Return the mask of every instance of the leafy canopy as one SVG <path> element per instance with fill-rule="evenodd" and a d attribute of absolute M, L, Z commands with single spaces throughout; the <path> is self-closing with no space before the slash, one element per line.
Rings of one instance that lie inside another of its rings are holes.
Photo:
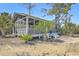
<path fill-rule="evenodd" d="M 5 30 L 3 31 L 9 30 L 12 26 L 13 25 L 12 21 L 9 16 L 8 13 L 4 12 L 5 13 L 1 13 L 0 18 L 0 30 Z"/>
<path fill-rule="evenodd" d="M 53 23 L 49 21 L 39 21 L 37 25 L 36 25 L 33 27 L 39 30 L 44 33 L 46 33 L 53 28 Z"/>

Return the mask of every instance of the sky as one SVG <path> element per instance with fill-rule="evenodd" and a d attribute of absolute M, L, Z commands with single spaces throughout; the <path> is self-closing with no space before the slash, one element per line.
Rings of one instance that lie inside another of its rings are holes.
<path fill-rule="evenodd" d="M 2 12 L 15 13 L 13 12 L 19 13 L 23 13 L 28 14 L 28 10 L 29 9 L 25 8 L 26 7 L 21 4 L 17 3 L 0 3 L 0 14 Z M 53 20 L 54 17 L 52 16 L 47 16 L 43 17 L 44 15 L 44 13 L 42 11 L 43 8 L 50 8 L 50 6 L 45 5 L 47 4 L 40 3 L 38 4 L 36 4 L 36 5 L 32 10 L 31 14 L 34 16 L 48 20 Z M 70 13 L 73 15 L 71 19 L 71 22 L 78 24 L 79 24 L 79 4 L 76 4 L 72 6 L 71 9 Z"/>

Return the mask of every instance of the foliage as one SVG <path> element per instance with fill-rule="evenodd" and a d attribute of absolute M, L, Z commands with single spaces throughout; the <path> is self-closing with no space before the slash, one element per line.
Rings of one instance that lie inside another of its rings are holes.
<path fill-rule="evenodd" d="M 53 23 L 50 21 L 39 21 L 37 25 L 34 26 L 34 28 L 38 30 L 44 34 L 45 37 L 47 33 L 51 30 L 52 30 L 53 26 Z"/>
<path fill-rule="evenodd" d="M 53 4 L 48 4 L 51 5 L 51 8 L 47 10 L 47 13 L 50 15 L 55 15 L 59 13 L 67 14 L 70 9 L 71 9 L 72 3 L 57 3 Z"/>
<path fill-rule="evenodd" d="M 52 4 L 53 3 L 49 4 L 47 4 L 51 6 L 51 8 L 49 9 L 44 9 L 44 13 L 45 13 L 48 15 L 54 16 L 53 15 L 55 16 L 55 30 L 57 30 L 58 31 L 61 25 L 61 24 L 64 20 L 68 20 L 67 17 L 68 14 L 70 9 L 72 8 L 70 7 L 74 4 L 70 3 L 58 3 Z M 61 23 L 59 22 L 62 21 Z M 47 12 L 45 12 L 45 11 L 46 11 Z M 62 17 L 62 15 L 63 15 L 63 16 Z M 64 19 L 63 20 L 63 18 L 64 18 Z"/>
<path fill-rule="evenodd" d="M 67 33 L 67 35 L 72 34 L 74 34 L 79 33 L 79 28 L 76 24 L 69 22 L 70 23 L 66 23 L 61 27 L 60 31 L 61 33 L 66 35 Z"/>
<path fill-rule="evenodd" d="M 22 41 L 23 40 L 26 42 L 30 40 L 32 40 L 32 36 L 30 35 L 22 35 L 19 37 Z"/>
<path fill-rule="evenodd" d="M 13 25 L 12 21 L 9 16 L 8 13 L 4 12 L 5 13 L 1 13 L 0 20 L 0 30 L 3 36 L 4 36 L 7 31 L 10 30 Z"/>
<path fill-rule="evenodd" d="M 79 25 L 77 25 L 74 27 L 75 29 L 74 33 L 77 34 L 79 34 Z"/>
<path fill-rule="evenodd" d="M 38 21 L 40 22 L 36 25 L 35 25 L 37 29 L 40 29 L 43 33 L 47 33 L 52 27 L 52 23 L 48 21 Z"/>

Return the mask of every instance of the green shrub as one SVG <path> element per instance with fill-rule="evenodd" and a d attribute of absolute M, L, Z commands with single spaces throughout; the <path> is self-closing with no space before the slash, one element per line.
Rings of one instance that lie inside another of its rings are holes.
<path fill-rule="evenodd" d="M 19 37 L 22 41 L 23 40 L 26 42 L 32 40 L 32 36 L 30 35 L 22 35 Z"/>

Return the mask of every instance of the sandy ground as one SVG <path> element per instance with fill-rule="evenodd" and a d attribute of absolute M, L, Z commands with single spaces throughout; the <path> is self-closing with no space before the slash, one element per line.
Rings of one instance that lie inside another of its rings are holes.
<path fill-rule="evenodd" d="M 77 37 L 70 37 L 66 36 L 62 36 L 59 38 L 51 41 L 45 42 L 47 41 L 43 41 L 43 42 L 39 40 L 35 40 L 31 42 L 35 44 L 32 45 L 26 44 L 22 41 L 18 39 L 20 38 L 6 38 L 6 39 L 4 38 L 0 38 L 0 55 L 5 56 L 47 56 L 45 55 L 52 56 L 66 56 L 75 55 L 79 55 L 79 38 Z"/>

